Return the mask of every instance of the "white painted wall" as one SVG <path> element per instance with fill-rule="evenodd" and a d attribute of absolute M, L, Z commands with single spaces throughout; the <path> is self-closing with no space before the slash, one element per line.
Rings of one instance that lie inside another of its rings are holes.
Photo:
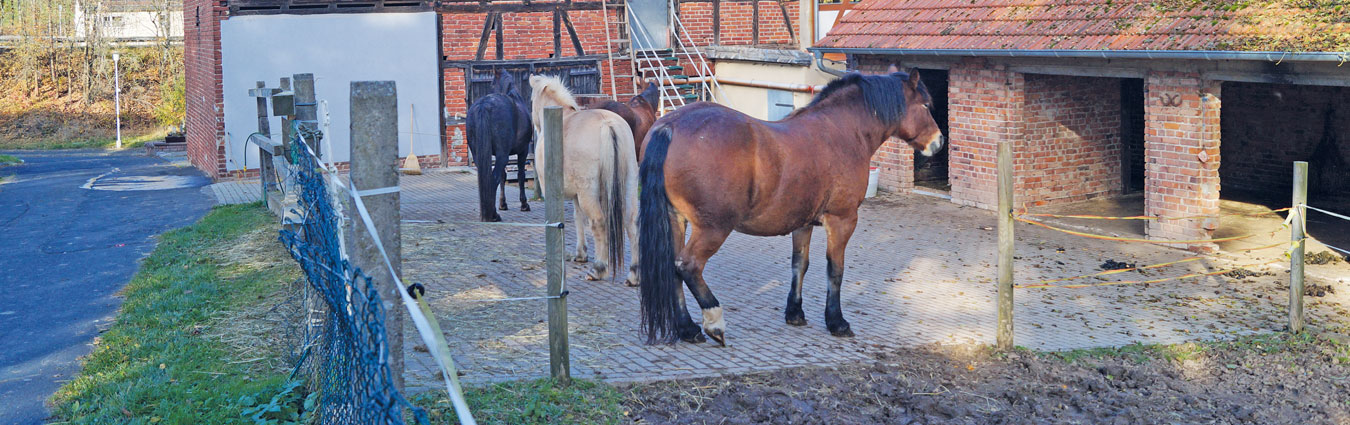
<path fill-rule="evenodd" d="M 151 39 L 161 37 L 183 37 L 183 11 L 174 9 L 163 14 L 153 11 L 111 12 L 101 12 L 87 16 L 82 13 L 75 14 L 73 26 L 75 30 L 74 37 L 81 38 L 86 37 L 87 19 L 92 19 L 101 27 L 99 31 L 102 36 L 114 39 Z M 161 19 L 169 19 L 168 34 L 164 34 L 161 25 Z"/>
<path fill-rule="evenodd" d="M 719 60 L 716 64 L 714 72 L 718 77 L 748 80 L 757 80 L 783 83 L 821 85 L 831 81 L 836 77 L 818 70 L 813 65 L 803 66 L 724 60 Z M 769 110 L 768 93 L 769 89 L 740 86 L 722 82 L 722 88 L 730 101 L 728 106 L 758 119 L 767 119 Z M 793 93 L 793 102 L 796 108 L 801 108 L 810 103 L 814 95 L 807 93 Z"/>
<path fill-rule="evenodd" d="M 246 92 L 262 80 L 270 87 L 277 87 L 280 78 L 302 73 L 314 73 L 316 98 L 327 102 L 331 119 L 329 138 L 332 143 L 332 162 L 348 161 L 350 149 L 350 83 L 356 81 L 391 80 L 396 82 L 398 98 L 400 158 L 411 151 L 419 156 L 440 154 L 438 66 L 435 12 L 420 13 L 363 13 L 295 16 L 288 15 L 240 16 L 221 22 L 224 113 L 227 136 L 226 160 L 228 170 L 243 169 L 246 161 L 249 168 L 257 168 L 256 147 L 245 147 L 247 136 L 257 130 L 256 101 Z M 272 118 L 271 130 L 278 139 L 281 131 L 280 118 Z M 412 127 L 409 116 L 415 120 L 416 132 Z"/>

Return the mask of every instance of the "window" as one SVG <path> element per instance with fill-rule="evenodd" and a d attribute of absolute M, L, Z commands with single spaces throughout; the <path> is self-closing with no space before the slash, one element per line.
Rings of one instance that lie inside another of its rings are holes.
<path fill-rule="evenodd" d="M 768 120 L 779 120 L 784 118 L 790 114 L 795 110 L 794 98 L 793 93 L 787 91 L 771 89 L 767 91 L 767 112 L 766 116 Z"/>

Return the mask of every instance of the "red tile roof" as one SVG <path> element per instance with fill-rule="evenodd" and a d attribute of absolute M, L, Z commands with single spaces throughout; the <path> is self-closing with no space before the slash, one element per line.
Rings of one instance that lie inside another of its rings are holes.
<path fill-rule="evenodd" d="M 1248 2 L 1221 0 L 864 0 L 836 23 L 827 36 L 815 44 L 820 47 L 843 48 L 1077 50 L 1181 50 L 1350 51 L 1350 0 L 1316 0 Z"/>

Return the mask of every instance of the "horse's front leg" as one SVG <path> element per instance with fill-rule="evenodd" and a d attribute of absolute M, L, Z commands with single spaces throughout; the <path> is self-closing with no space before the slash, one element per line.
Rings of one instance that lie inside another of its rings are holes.
<path fill-rule="evenodd" d="M 525 212 L 532 211 L 527 201 L 526 188 L 526 164 L 528 155 L 523 153 L 517 155 L 518 172 L 517 170 L 521 206 L 520 211 Z"/>
<path fill-rule="evenodd" d="M 793 248 L 791 260 L 793 274 L 785 309 L 785 320 L 787 324 L 795 326 L 803 326 L 807 324 L 802 305 L 803 280 L 809 265 L 809 255 L 810 241 L 812 234 L 813 226 L 807 226 L 792 232 Z"/>
<path fill-rule="evenodd" d="M 856 211 L 846 216 L 826 215 L 823 220 L 827 235 L 828 242 L 827 251 L 827 272 L 829 279 L 825 316 L 827 328 L 833 336 L 846 337 L 854 336 L 849 324 L 843 317 L 840 298 L 840 294 L 843 278 L 845 251 L 846 245 L 856 227 L 857 221 Z"/>

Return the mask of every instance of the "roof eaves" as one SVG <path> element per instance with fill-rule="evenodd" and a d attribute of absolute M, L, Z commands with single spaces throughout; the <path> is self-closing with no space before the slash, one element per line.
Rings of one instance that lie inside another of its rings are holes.
<path fill-rule="evenodd" d="M 893 48 L 861 48 L 816 46 L 807 49 L 814 52 L 829 53 L 928 56 L 1000 57 L 1077 58 L 1130 59 L 1224 60 L 1238 60 L 1276 62 L 1300 61 L 1307 62 L 1330 62 L 1343 63 L 1350 62 L 1350 52 L 1292 52 L 1246 51 L 1186 50 L 1080 50 L 1058 49 L 1026 50 L 1002 49 L 915 49 Z"/>

